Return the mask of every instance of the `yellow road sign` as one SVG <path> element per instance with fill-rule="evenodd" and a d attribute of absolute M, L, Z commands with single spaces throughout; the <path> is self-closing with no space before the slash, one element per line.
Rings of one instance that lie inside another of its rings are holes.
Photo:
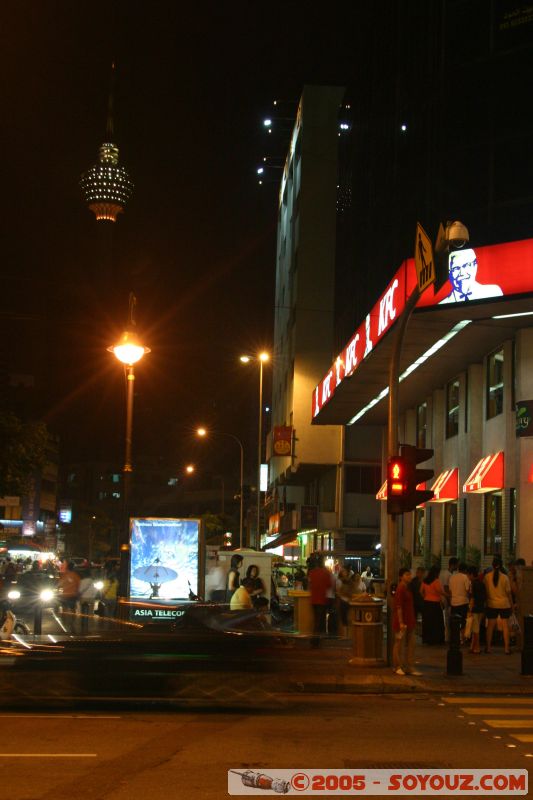
<path fill-rule="evenodd" d="M 419 290 L 421 294 L 429 285 L 435 282 L 436 276 L 432 244 L 430 239 L 421 225 L 417 223 L 416 237 L 415 242 L 415 263 Z"/>

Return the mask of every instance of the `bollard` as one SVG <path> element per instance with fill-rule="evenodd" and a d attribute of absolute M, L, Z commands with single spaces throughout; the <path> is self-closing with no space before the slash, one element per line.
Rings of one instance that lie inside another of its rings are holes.
<path fill-rule="evenodd" d="M 33 635 L 41 635 L 42 631 L 42 614 L 43 610 L 42 603 L 37 602 L 34 609 L 34 626 Z"/>
<path fill-rule="evenodd" d="M 450 628 L 449 647 L 447 654 L 447 664 L 446 675 L 463 675 L 463 655 L 461 649 L 460 636 L 462 617 L 451 613 L 449 627 Z"/>
<path fill-rule="evenodd" d="M 523 617 L 523 645 L 521 659 L 521 675 L 533 675 L 533 615 L 528 615 Z"/>

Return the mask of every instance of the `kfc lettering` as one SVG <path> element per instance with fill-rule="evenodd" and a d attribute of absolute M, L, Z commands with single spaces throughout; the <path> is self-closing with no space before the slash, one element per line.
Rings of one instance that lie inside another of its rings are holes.
<path fill-rule="evenodd" d="M 313 392 L 313 417 L 317 416 L 320 411 L 331 398 L 343 380 L 353 374 L 360 364 L 369 354 L 380 339 L 386 334 L 402 311 L 405 305 L 405 276 L 406 264 L 404 263 L 391 282 L 382 296 L 365 319 L 343 350 L 337 357 L 332 368 Z"/>

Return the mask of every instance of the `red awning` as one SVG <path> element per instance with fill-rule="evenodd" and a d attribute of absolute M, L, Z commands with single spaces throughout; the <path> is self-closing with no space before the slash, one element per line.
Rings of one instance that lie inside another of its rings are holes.
<path fill-rule="evenodd" d="M 387 498 L 387 481 L 385 481 L 381 487 L 376 495 L 376 499 L 379 500 L 386 500 Z"/>
<path fill-rule="evenodd" d="M 480 460 L 468 478 L 463 487 L 464 493 L 480 493 L 501 490 L 504 486 L 504 453 L 501 451 L 497 453 L 487 456 Z"/>
<path fill-rule="evenodd" d="M 430 502 L 439 503 L 448 502 L 457 500 L 459 491 L 458 476 L 458 468 L 453 468 L 444 471 L 438 476 L 432 488 L 434 496 Z"/>
<path fill-rule="evenodd" d="M 382 500 L 387 501 L 387 481 L 385 481 L 381 487 L 376 495 L 376 500 Z M 426 482 L 422 482 L 415 487 L 418 489 L 423 491 L 426 487 Z M 425 504 L 422 504 L 416 507 L 424 507 Z"/>

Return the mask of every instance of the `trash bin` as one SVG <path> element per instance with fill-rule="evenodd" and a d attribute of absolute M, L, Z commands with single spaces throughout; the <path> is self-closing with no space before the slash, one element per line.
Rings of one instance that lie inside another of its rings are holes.
<path fill-rule="evenodd" d="M 350 605 L 353 609 L 352 635 L 353 639 L 353 655 L 349 662 L 353 665 L 375 665 L 383 662 L 383 600 L 374 596 L 365 596 L 351 601 Z"/>
<path fill-rule="evenodd" d="M 312 634 L 314 629 L 314 615 L 311 603 L 311 592 L 303 590 L 293 590 L 289 589 L 288 596 L 293 599 L 294 607 L 294 624 L 295 632 L 302 634 Z"/>

